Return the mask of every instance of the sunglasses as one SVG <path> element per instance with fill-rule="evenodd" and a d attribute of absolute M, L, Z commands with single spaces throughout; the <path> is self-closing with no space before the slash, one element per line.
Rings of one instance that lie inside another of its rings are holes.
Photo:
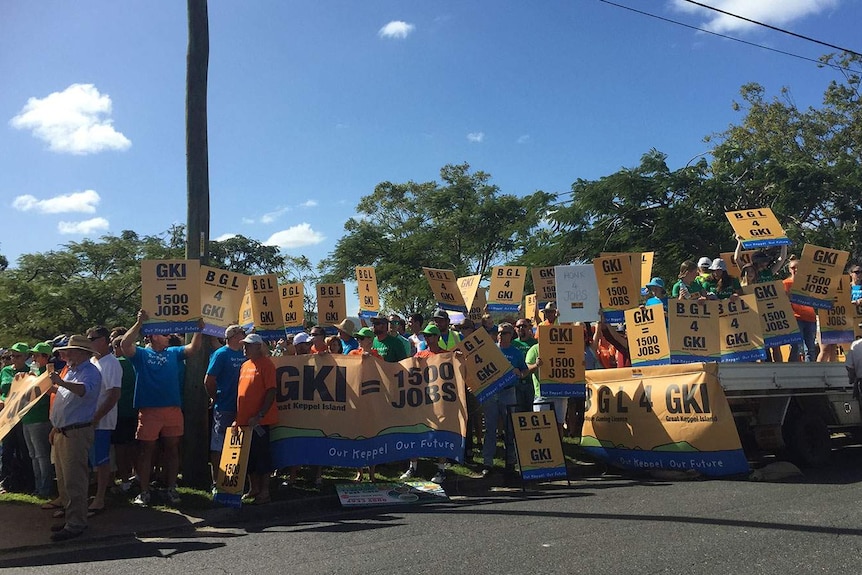
<path fill-rule="evenodd" d="M 850 270 L 849 274 L 859 274 L 862 270 L 856 269 L 854 270 Z"/>
<path fill-rule="evenodd" d="M 312 332 L 310 335 L 313 337 L 325 337 L 325 332 Z"/>

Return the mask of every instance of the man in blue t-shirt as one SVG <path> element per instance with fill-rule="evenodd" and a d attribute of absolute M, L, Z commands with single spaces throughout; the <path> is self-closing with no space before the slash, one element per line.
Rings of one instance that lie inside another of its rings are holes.
<path fill-rule="evenodd" d="M 200 348 L 202 336 L 200 332 L 196 332 L 187 346 L 169 346 L 169 336 L 158 334 L 150 335 L 150 347 L 136 346 L 142 324 L 150 317 L 145 310 L 139 310 L 134 326 L 123 336 L 121 347 L 123 355 L 131 359 L 136 372 L 136 385 L 133 406 L 139 410 L 139 419 L 136 437 L 140 443 L 140 453 L 136 467 L 142 492 L 134 500 L 135 504 L 145 506 L 150 503 L 149 485 L 153 456 L 160 436 L 163 442 L 163 461 L 168 483 L 167 496 L 172 505 L 181 502 L 176 487 L 179 464 L 179 444 L 184 432 L 184 422 L 181 407 L 181 393 L 182 383 L 180 375 L 183 371 L 185 359 L 196 352 Z"/>
<path fill-rule="evenodd" d="M 245 330 L 239 325 L 230 325 L 225 331 L 225 345 L 212 353 L 204 380 L 204 385 L 210 398 L 213 402 L 213 424 L 210 442 L 210 451 L 212 480 L 214 486 L 223 447 L 226 431 L 235 419 L 237 407 L 238 381 L 241 367 L 246 359 L 242 341 L 246 334 Z"/>
<path fill-rule="evenodd" d="M 851 301 L 853 305 L 857 305 L 862 304 L 862 267 L 858 264 L 852 264 L 849 269 L 849 273 L 851 277 Z"/>

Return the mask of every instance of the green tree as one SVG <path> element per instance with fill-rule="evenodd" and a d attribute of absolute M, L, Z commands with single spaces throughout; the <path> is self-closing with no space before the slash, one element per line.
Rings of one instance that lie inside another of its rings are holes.
<path fill-rule="evenodd" d="M 283 268 L 287 263 L 286 257 L 280 254 L 278 247 L 264 245 L 257 241 L 241 235 L 237 235 L 224 240 L 210 242 L 209 265 L 229 271 L 251 275 L 275 273 Z"/>
<path fill-rule="evenodd" d="M 555 196 L 540 191 L 521 197 L 501 193 L 497 186 L 490 184 L 491 175 L 481 171 L 470 171 L 470 165 L 445 165 L 440 172 L 442 182 L 404 183 L 381 182 L 372 193 L 360 199 L 357 209 L 358 217 L 347 220 L 344 235 L 321 266 L 324 281 L 341 281 L 355 279 L 355 266 L 375 266 L 383 307 L 403 313 L 427 311 L 433 307 L 432 295 L 421 271 L 422 267 L 453 269 L 458 275 L 487 274 L 492 265 L 505 262 L 519 254 L 525 241 L 543 218 Z"/>

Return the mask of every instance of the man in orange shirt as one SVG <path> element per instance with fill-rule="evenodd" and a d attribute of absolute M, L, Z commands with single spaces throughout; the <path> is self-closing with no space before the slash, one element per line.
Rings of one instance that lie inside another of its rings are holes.
<path fill-rule="evenodd" d="M 256 504 L 270 503 L 269 480 L 272 469 L 270 450 L 269 426 L 279 422 L 275 404 L 276 392 L 276 368 L 264 350 L 265 343 L 259 334 L 251 334 L 242 339 L 244 352 L 248 360 L 242 364 L 238 384 L 237 409 L 236 420 L 233 426 L 247 427 L 246 432 L 250 434 L 251 442 L 248 464 L 250 490 L 242 499 L 254 500 Z"/>
<path fill-rule="evenodd" d="M 814 362 L 817 357 L 815 345 L 815 341 L 817 329 L 817 323 L 816 312 L 812 307 L 791 303 L 792 308 L 800 330 L 806 350 L 805 351 L 805 356 L 808 362 Z M 787 266 L 791 276 L 783 280 L 785 291 L 789 294 L 792 288 L 798 269 L 799 261 L 792 255 Z M 791 345 L 790 356 L 787 361 L 795 362 L 800 360 L 801 350 L 801 344 L 796 343 Z"/>

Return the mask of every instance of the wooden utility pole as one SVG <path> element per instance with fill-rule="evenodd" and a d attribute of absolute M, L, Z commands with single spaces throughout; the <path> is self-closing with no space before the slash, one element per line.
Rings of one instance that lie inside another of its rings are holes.
<path fill-rule="evenodd" d="M 187 211 L 187 228 L 186 259 L 198 259 L 202 263 L 208 262 L 210 208 L 209 201 L 207 118 L 207 93 L 209 46 L 208 13 L 207 0 L 187 0 L 189 37 L 188 42 L 186 88 Z M 209 355 L 208 336 L 201 350 L 193 357 L 188 357 L 186 363 L 183 410 L 185 427 L 182 452 L 182 473 L 184 485 L 200 488 L 208 487 L 211 480 L 208 468 L 209 452 L 208 429 L 208 398 L 203 382 Z"/>

